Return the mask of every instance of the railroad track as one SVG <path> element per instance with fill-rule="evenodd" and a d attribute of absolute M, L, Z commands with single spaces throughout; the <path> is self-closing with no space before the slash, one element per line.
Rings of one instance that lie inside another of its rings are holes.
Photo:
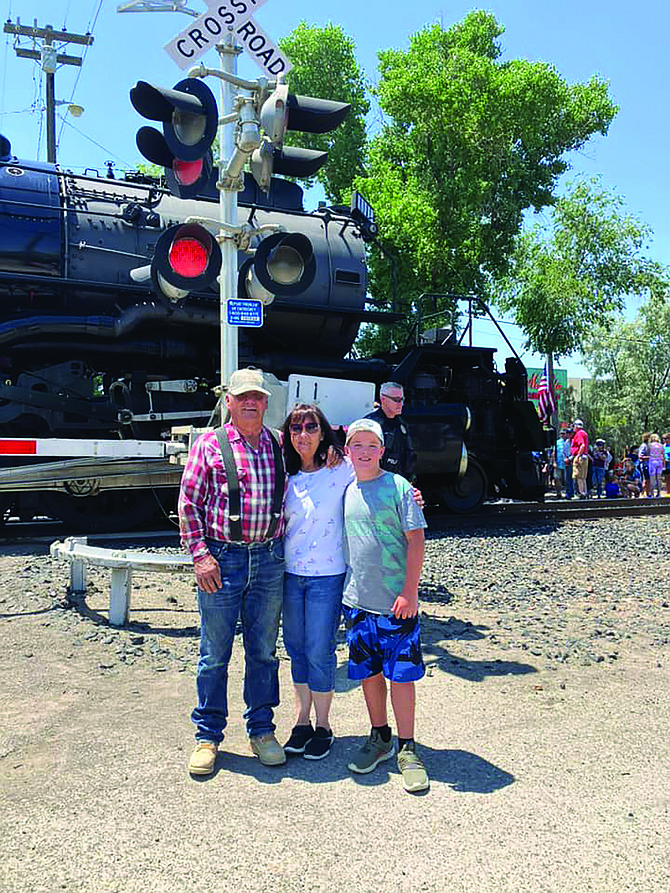
<path fill-rule="evenodd" d="M 449 515 L 429 508 L 427 513 L 429 518 L 442 526 L 459 526 L 489 524 L 553 522 L 558 522 L 576 519 L 593 519 L 670 514 L 670 498 L 662 498 L 648 499 L 595 499 L 581 500 L 549 499 L 543 503 L 511 501 L 504 501 L 484 504 L 474 513 L 466 515 Z"/>
<path fill-rule="evenodd" d="M 670 514 L 670 498 L 638 499 L 618 499 L 560 500 L 551 498 L 543 503 L 513 501 L 505 502 L 485 503 L 475 513 L 459 515 L 449 514 L 435 506 L 428 506 L 425 513 L 432 529 L 513 524 L 556 523 L 569 520 L 625 517 Z M 72 533 L 63 522 L 46 519 L 23 522 L 15 518 L 9 518 L 0 529 L 0 544 L 6 545 L 19 541 L 25 544 L 32 542 L 50 543 L 57 539 L 63 539 Z M 153 541 L 176 545 L 178 541 L 176 518 L 168 518 L 162 527 L 145 530 L 87 534 L 90 543 L 100 544 L 104 542 L 144 543 Z"/>
<path fill-rule="evenodd" d="M 32 543 L 49 545 L 55 540 L 62 540 L 75 533 L 65 523 L 46 518 L 26 522 L 15 519 L 7 519 L 0 529 L 0 546 L 6 546 L 16 543 L 27 545 Z M 87 533 L 79 530 L 76 534 L 87 536 L 89 543 L 93 545 L 121 542 L 125 545 L 137 544 L 138 548 L 145 544 L 179 545 L 178 527 L 175 519 L 166 520 L 164 526 L 130 531 Z"/>

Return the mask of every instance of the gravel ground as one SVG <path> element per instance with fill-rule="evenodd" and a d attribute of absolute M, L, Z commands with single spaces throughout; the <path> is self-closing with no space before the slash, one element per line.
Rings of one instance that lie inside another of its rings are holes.
<path fill-rule="evenodd" d="M 193 781 L 184 770 L 190 751 L 198 622 L 192 575 L 136 576 L 129 627 L 117 630 L 108 626 L 109 571 L 90 569 L 87 597 L 67 595 L 68 566 L 47 556 L 48 548 L 5 544 L 0 550 L 0 622 L 2 629 L 0 712 L 0 891 L 210 891 L 417 891 L 580 891 L 667 890 L 670 879 L 669 807 L 670 755 L 670 529 L 664 516 L 429 533 L 421 591 L 426 678 L 418 685 L 418 735 L 433 783 L 426 796 L 406 795 L 392 761 L 357 779 L 346 770 L 347 753 L 360 744 L 367 727 L 361 693 L 346 679 L 344 643 L 338 646 L 338 685 L 332 719 L 338 739 L 329 759 L 314 764 L 295 757 L 278 770 L 262 767 L 250 756 L 241 721 L 241 645 L 236 642 L 230 682 L 231 720 L 213 778 Z M 285 702 L 277 712 L 280 739 L 292 725 L 288 663 L 280 642 L 281 674 Z"/>

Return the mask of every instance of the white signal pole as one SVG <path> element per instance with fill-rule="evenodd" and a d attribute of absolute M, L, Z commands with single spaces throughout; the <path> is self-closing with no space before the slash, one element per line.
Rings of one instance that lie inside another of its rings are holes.
<path fill-rule="evenodd" d="M 219 240 L 222 254 L 222 262 L 220 278 L 220 383 L 224 388 L 231 375 L 238 367 L 238 335 L 237 328 L 228 324 L 227 311 L 227 300 L 237 297 L 237 242 L 230 230 L 237 227 L 238 201 L 237 185 L 224 177 L 224 171 L 235 150 L 235 127 L 228 123 L 220 125 L 219 134 L 221 153 L 219 168 L 219 202 L 221 227 Z M 236 77 L 237 72 L 237 56 L 243 51 L 236 45 L 232 31 L 228 31 L 224 39 L 217 47 L 221 60 L 222 72 Z M 221 102 L 223 120 L 234 111 L 236 92 L 233 81 L 221 78 Z"/>

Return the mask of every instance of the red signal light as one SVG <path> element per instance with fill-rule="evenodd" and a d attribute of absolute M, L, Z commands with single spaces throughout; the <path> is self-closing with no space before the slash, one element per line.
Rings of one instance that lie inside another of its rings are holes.
<path fill-rule="evenodd" d="M 181 186 L 190 186 L 198 181 L 202 174 L 204 164 L 203 159 L 198 159 L 194 161 L 183 161 L 175 158 L 172 165 L 173 172 L 178 182 Z"/>
<path fill-rule="evenodd" d="M 210 232 L 198 223 L 173 224 L 161 234 L 155 246 L 150 273 L 153 285 L 157 293 L 173 302 L 178 302 L 190 294 L 210 287 L 220 274 L 222 261 L 221 252 L 217 241 Z"/>
<path fill-rule="evenodd" d="M 169 249 L 169 265 L 177 275 L 187 278 L 195 278 L 201 276 L 207 268 L 209 260 L 209 252 L 203 243 L 191 237 L 176 238 Z"/>

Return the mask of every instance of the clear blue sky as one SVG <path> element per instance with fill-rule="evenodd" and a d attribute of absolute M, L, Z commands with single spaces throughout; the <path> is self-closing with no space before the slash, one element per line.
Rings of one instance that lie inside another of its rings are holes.
<path fill-rule="evenodd" d="M 406 2 L 340 0 L 336 5 L 304 0 L 269 0 L 254 16 L 274 40 L 290 32 L 302 20 L 321 25 L 333 20 L 355 39 L 359 61 L 372 83 L 376 78 L 377 51 L 390 47 L 404 48 L 411 33 L 436 20 L 446 27 L 462 19 L 470 9 L 488 8 L 506 28 L 502 38 L 503 58 L 523 58 L 550 62 L 569 82 L 586 80 L 595 72 L 606 78 L 620 110 L 606 138 L 596 137 L 582 151 L 571 156 L 571 174 L 602 174 L 604 184 L 624 196 L 629 212 L 644 220 L 655 232 L 650 254 L 662 263 L 670 263 L 670 224 L 667 213 L 667 140 L 670 127 L 666 96 L 668 67 L 667 36 L 670 31 L 670 5 L 660 0 L 564 0 L 560 5 L 532 0 L 508 0 L 483 4 L 421 0 Z M 109 158 L 121 169 L 134 167 L 141 159 L 135 145 L 135 131 L 144 123 L 130 105 L 128 91 L 139 78 L 171 87 L 182 75 L 162 46 L 192 20 L 183 13 L 116 13 L 117 0 L 0 0 L 2 18 L 42 26 L 48 24 L 80 34 L 91 28 L 96 42 L 87 52 L 82 70 L 64 65 L 56 74 L 56 95 L 58 100 L 73 100 L 86 108 L 83 117 L 57 120 L 58 162 L 71 169 L 96 168 L 102 173 Z M 23 159 L 46 158 L 46 137 L 43 111 L 44 85 L 38 63 L 15 57 L 12 35 L 6 35 L 1 55 L 0 130 L 11 140 L 14 153 Z M 240 57 L 239 74 L 253 79 L 261 73 L 245 55 Z M 475 341 L 499 346 L 482 322 L 475 330 Z M 509 338 L 520 353 L 522 336 L 514 326 L 504 326 Z M 582 368 L 573 360 L 565 361 L 569 374 L 582 374 Z M 189 0 L 188 6 L 199 12 L 205 10 L 205 0 Z M 538 365 L 540 360 L 527 353 L 522 356 L 527 365 Z M 83 48 L 70 44 L 64 52 L 81 55 Z M 212 53 L 203 60 L 214 67 L 219 57 Z"/>

